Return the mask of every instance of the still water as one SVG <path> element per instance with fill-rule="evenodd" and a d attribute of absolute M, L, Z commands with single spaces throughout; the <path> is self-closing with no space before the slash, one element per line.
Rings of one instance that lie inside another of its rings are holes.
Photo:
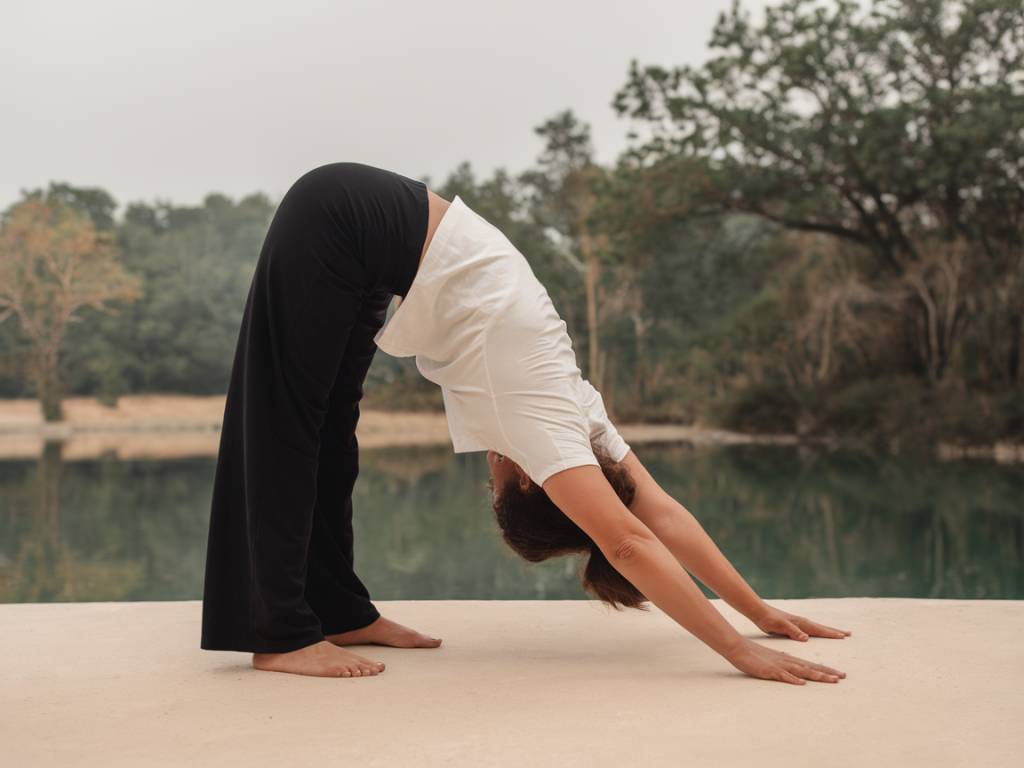
<path fill-rule="evenodd" d="M 661 485 L 690 509 L 748 582 L 765 598 L 836 597 L 848 596 L 1024 599 L 1024 467 L 979 460 L 940 462 L 757 446 L 694 448 L 687 445 L 636 445 L 635 450 Z M 216 459 L 120 460 L 111 455 L 89 460 L 63 461 L 59 443 L 51 443 L 40 459 L 0 461 L 0 602 L 181 600 L 201 598 L 209 506 Z M 456 455 L 444 447 L 364 450 L 354 499 L 357 571 L 375 599 L 571 599 L 587 597 L 580 587 L 575 556 L 533 565 L 520 560 L 502 543 L 488 503 L 484 453 Z"/>

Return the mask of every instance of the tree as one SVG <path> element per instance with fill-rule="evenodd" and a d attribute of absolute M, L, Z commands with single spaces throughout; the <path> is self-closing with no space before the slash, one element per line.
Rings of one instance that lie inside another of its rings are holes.
<path fill-rule="evenodd" d="M 124 392 L 176 392 L 194 394 L 221 393 L 227 385 L 233 351 L 238 339 L 239 323 L 261 244 L 274 209 L 269 200 L 258 194 L 234 201 L 219 194 L 209 194 L 200 206 L 177 206 L 167 203 L 148 204 L 140 202 L 128 204 L 117 228 L 117 241 L 124 267 L 143 279 L 143 295 L 117 317 L 99 317 L 93 329 L 75 328 L 68 333 L 68 385 L 78 392 L 92 392 L 108 403 Z"/>
<path fill-rule="evenodd" d="M 536 191 L 535 214 L 544 228 L 557 234 L 565 244 L 561 252 L 583 279 L 585 293 L 588 359 L 587 376 L 596 389 L 601 390 L 603 378 L 603 362 L 599 342 L 599 306 L 601 302 L 601 254 L 607 238 L 591 223 L 598 196 L 598 186 L 606 172 L 594 162 L 589 126 L 580 123 L 570 110 L 566 110 L 536 128 L 535 132 L 546 140 L 546 146 L 539 160 L 539 169 L 522 174 L 522 179 Z"/>
<path fill-rule="evenodd" d="M 46 196 L 48 200 L 62 202 L 86 214 L 98 230 L 110 231 L 116 228 L 115 213 L 117 204 L 114 198 L 105 189 L 97 187 L 78 187 L 62 182 L 52 182 L 48 185 Z"/>
<path fill-rule="evenodd" d="M 629 152 L 634 163 L 680 155 L 705 160 L 711 168 L 698 199 L 765 217 L 790 229 L 827 233 L 858 245 L 877 272 L 903 282 L 907 299 L 908 339 L 918 351 L 919 369 L 934 381 L 942 377 L 972 314 L 994 312 L 996 335 L 986 346 L 1000 361 L 1005 379 L 1019 382 L 1024 276 L 1024 7 L 1019 0 L 874 0 L 867 11 L 855 0 L 837 0 L 825 6 L 815 0 L 790 0 L 766 9 L 763 24 L 755 24 L 735 0 L 730 11 L 720 15 L 710 43 L 714 56 L 700 68 L 631 65 L 628 83 L 615 95 L 615 109 L 650 125 L 652 137 Z M 983 295 L 968 296 L 958 272 L 963 265 L 978 276 Z M 961 266 L 962 243 L 969 246 L 969 261 Z M 936 333 L 939 321 L 948 333 Z"/>
<path fill-rule="evenodd" d="M 81 310 L 86 308 L 115 313 L 106 303 L 113 300 L 134 300 L 141 294 L 139 280 L 123 271 L 109 233 L 98 229 L 89 217 L 59 198 L 32 193 L 6 211 L 0 230 L 0 322 L 15 316 L 29 345 L 28 373 L 34 381 L 44 420 L 53 421 L 62 419 L 62 396 L 59 374 L 60 347 L 69 324 L 81 321 Z"/>

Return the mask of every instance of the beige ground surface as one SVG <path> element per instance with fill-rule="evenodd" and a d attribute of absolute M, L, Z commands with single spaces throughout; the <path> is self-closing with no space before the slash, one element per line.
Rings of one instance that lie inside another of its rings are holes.
<path fill-rule="evenodd" d="M 324 679 L 255 671 L 247 654 L 199 650 L 200 602 L 0 605 L 0 739 L 4 765 L 189 766 L 711 766 L 1018 766 L 1024 749 L 1024 602 L 850 598 L 770 601 L 775 605 L 854 632 L 848 639 L 799 642 L 765 636 L 719 600 L 712 601 L 742 633 L 774 647 L 845 670 L 849 677 L 837 684 L 791 685 L 746 677 L 659 611 L 613 613 L 593 601 L 383 601 L 376 603 L 384 615 L 444 638 L 441 648 L 410 650 L 358 645 L 357 650 L 388 665 L 384 674 L 364 679 Z"/>

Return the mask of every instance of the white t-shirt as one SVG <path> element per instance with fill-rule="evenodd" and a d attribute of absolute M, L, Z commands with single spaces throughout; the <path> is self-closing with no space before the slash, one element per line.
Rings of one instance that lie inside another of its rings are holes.
<path fill-rule="evenodd" d="M 630 448 L 610 422 L 601 395 L 580 373 L 570 338 L 547 293 L 526 260 L 502 232 L 470 208 L 457 194 L 441 219 L 407 295 L 375 337 L 378 348 L 395 357 L 415 356 L 419 373 L 441 387 L 450 435 L 455 453 L 493 450 L 513 459 L 538 486 L 555 472 L 581 465 L 598 465 L 590 440 L 604 447 L 614 461 L 622 460 Z"/>

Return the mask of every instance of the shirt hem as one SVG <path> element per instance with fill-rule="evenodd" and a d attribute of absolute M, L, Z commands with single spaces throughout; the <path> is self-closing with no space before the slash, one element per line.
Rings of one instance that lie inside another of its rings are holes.
<path fill-rule="evenodd" d="M 548 465 L 545 468 L 541 473 L 538 473 L 537 478 L 532 478 L 537 485 L 542 486 L 550 477 L 559 472 L 572 468 L 583 466 L 601 466 L 595 457 L 579 457 L 578 458 L 568 459 Z"/>

